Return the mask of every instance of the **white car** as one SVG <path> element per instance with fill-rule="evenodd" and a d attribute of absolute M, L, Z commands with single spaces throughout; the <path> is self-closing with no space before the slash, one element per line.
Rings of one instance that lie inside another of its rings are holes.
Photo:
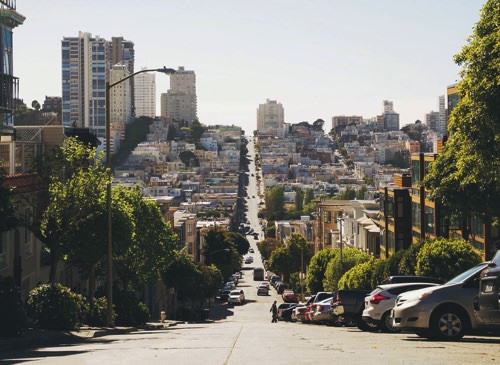
<path fill-rule="evenodd" d="M 257 295 L 269 295 L 269 293 L 270 287 L 268 282 L 261 282 L 257 288 Z"/>
<path fill-rule="evenodd" d="M 227 304 L 244 304 L 245 300 L 245 296 L 243 290 L 232 290 L 229 294 L 227 302 L 229 303 Z"/>
<path fill-rule="evenodd" d="M 395 332 L 399 332 L 399 330 L 393 326 L 393 320 L 391 316 L 391 311 L 395 304 L 397 296 L 402 293 L 439 285 L 432 283 L 424 283 L 412 282 L 410 283 L 386 284 L 377 286 L 369 295 L 365 297 L 365 308 L 362 315 L 362 319 L 368 323 L 379 327 L 384 332 L 390 333 Z"/>

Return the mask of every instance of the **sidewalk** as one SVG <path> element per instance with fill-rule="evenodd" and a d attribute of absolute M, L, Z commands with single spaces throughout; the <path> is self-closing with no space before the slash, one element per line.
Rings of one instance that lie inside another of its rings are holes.
<path fill-rule="evenodd" d="M 136 331 L 163 330 L 176 325 L 180 322 L 168 320 L 163 323 L 157 322 L 152 322 L 140 327 L 115 327 L 111 328 L 101 327 L 91 327 L 83 326 L 79 329 L 74 331 L 59 331 L 31 329 L 26 330 L 21 336 L 13 337 L 0 337 L 0 352 L 26 349 L 42 347 L 54 346 L 62 344 L 76 343 L 85 341 L 91 339 L 111 335 L 125 334 Z"/>

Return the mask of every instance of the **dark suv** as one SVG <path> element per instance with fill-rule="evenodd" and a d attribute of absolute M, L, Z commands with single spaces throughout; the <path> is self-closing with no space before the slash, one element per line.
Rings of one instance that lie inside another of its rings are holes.
<path fill-rule="evenodd" d="M 480 279 L 480 287 L 477 304 L 479 309 L 475 312 L 476 316 L 485 327 L 492 327 L 496 329 L 500 329 L 500 249 L 493 259 L 485 269 L 481 272 Z"/>

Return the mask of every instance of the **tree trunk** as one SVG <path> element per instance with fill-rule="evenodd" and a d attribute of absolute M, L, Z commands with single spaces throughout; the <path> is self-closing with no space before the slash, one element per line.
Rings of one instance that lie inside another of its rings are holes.
<path fill-rule="evenodd" d="M 49 283 L 53 284 L 56 282 L 57 270 L 58 258 L 56 254 L 51 250 L 50 255 L 50 264 L 49 279 Z"/>

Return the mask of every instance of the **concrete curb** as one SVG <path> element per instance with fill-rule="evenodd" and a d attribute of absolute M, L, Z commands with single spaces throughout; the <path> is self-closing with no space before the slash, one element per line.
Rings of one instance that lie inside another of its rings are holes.
<path fill-rule="evenodd" d="M 138 331 L 157 330 L 164 330 L 183 322 L 177 321 L 167 321 L 163 323 L 149 323 L 140 327 L 115 327 L 111 328 L 101 327 L 88 327 L 84 326 L 79 329 L 74 331 L 57 331 L 29 329 L 20 336 L 16 337 L 0 337 L 0 352 L 33 348 L 54 346 L 60 344 L 79 342 L 83 342 L 94 338 L 98 338 L 106 336 L 124 334 Z"/>

